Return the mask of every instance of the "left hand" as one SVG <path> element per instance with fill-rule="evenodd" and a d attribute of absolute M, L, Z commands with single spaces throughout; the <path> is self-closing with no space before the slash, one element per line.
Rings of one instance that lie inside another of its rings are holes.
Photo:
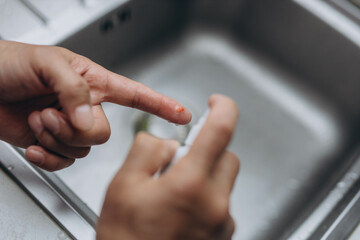
<path fill-rule="evenodd" d="M 138 134 L 125 162 L 109 185 L 97 226 L 97 240 L 117 240 L 121 239 L 132 240 L 230 240 L 235 229 L 235 225 L 229 211 L 230 197 L 240 166 L 239 160 L 235 154 L 226 150 L 231 140 L 236 127 L 239 114 L 239 110 L 234 100 L 222 95 L 213 95 L 209 100 L 210 111 L 205 123 L 187 154 L 183 157 L 166 172 L 157 178 L 153 178 L 156 172 L 169 164 L 179 145 L 172 140 L 162 140 L 143 133 Z"/>
<path fill-rule="evenodd" d="M 101 102 L 111 102 L 125 106 L 137 108 L 157 115 L 175 123 L 184 124 L 192 120 L 189 110 L 175 111 L 181 107 L 179 103 L 152 90 L 142 84 L 111 72 L 84 57 L 63 48 L 48 46 L 40 46 L 4 41 L 0 41 L 0 139 L 17 146 L 27 148 L 26 153 L 27 159 L 42 168 L 50 171 L 59 170 L 72 164 L 75 158 L 83 157 L 87 155 L 92 145 L 104 143 L 110 137 L 110 129 L 109 124 L 101 106 Z"/>

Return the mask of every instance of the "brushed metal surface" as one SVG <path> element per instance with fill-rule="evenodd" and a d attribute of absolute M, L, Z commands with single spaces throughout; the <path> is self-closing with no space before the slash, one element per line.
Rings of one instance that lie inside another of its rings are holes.
<path fill-rule="evenodd" d="M 128 76 L 180 101 L 193 112 L 195 122 L 206 107 L 208 97 L 213 93 L 221 93 L 231 96 L 240 105 L 241 115 L 236 134 L 230 148 L 242 159 L 242 169 L 233 192 L 231 210 L 238 225 L 234 239 L 278 239 L 287 237 L 326 195 L 349 165 L 349 155 L 359 141 L 359 126 L 360 100 L 358 92 L 360 85 L 357 64 L 360 60 L 360 52 L 353 39 L 347 39 L 343 34 L 302 8 L 294 1 L 185 1 L 159 1 L 131 1 L 60 44 L 92 59 L 121 74 Z M 106 187 L 126 156 L 134 136 L 134 125 L 140 112 L 108 104 L 103 104 L 112 128 L 112 137 L 105 145 L 94 148 L 86 159 L 78 160 L 73 167 L 59 172 L 58 176 L 95 211 L 99 213 Z M 131 11 L 131 20 L 121 23 L 113 18 L 124 11 Z M 102 28 L 105 21 L 113 21 L 113 28 Z"/>
<path fill-rule="evenodd" d="M 0 31 L 2 38 L 7 39 L 19 37 L 19 36 L 41 27 L 43 23 L 39 18 L 18 0 L 0 0 Z"/>

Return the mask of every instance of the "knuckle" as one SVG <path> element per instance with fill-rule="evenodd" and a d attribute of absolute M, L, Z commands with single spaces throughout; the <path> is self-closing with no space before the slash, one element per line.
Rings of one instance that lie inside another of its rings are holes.
<path fill-rule="evenodd" d="M 215 200 L 214 203 L 214 204 L 212 208 L 212 216 L 210 220 L 210 225 L 214 226 L 218 226 L 223 225 L 227 223 L 229 218 L 229 201 L 225 198 L 217 198 L 216 202 Z"/>
<path fill-rule="evenodd" d="M 58 146 L 58 143 L 53 136 L 50 135 L 47 131 L 43 131 L 37 138 L 40 144 L 45 147 L 51 149 L 56 148 L 54 147 Z"/>
<path fill-rule="evenodd" d="M 60 101 L 73 101 L 71 100 L 78 101 L 82 100 L 81 101 L 90 99 L 90 91 L 89 87 L 84 84 L 83 86 L 79 86 L 83 84 L 82 81 L 77 81 L 77 83 L 73 83 L 68 86 L 67 87 L 68 91 L 60 91 L 59 89 L 59 97 Z"/>
<path fill-rule="evenodd" d="M 52 46 L 53 49 L 60 53 L 67 55 L 67 54 L 71 54 L 72 52 L 69 50 L 63 47 L 57 46 Z"/>
<path fill-rule="evenodd" d="M 50 64 L 54 64 L 55 61 L 61 57 L 61 56 L 57 50 L 57 49 L 51 46 L 36 46 L 34 47 L 33 47 L 31 52 L 30 55 L 31 57 L 39 68 L 39 69 L 43 75 L 47 76 L 48 74 L 48 68 Z"/>
<path fill-rule="evenodd" d="M 85 81 L 80 78 L 79 77 L 76 81 L 72 81 L 69 85 L 68 87 L 69 91 L 65 91 L 64 94 L 68 97 L 73 98 L 78 97 L 81 92 L 85 92 L 85 93 L 89 92 L 90 89 L 88 85 Z"/>
<path fill-rule="evenodd" d="M 136 82 L 135 85 L 136 85 L 135 90 L 132 97 L 130 104 L 131 107 L 134 108 L 138 108 L 140 107 L 140 103 L 141 99 L 138 93 L 139 93 L 139 89 L 140 89 L 145 86 L 141 83 L 140 82 Z"/>
<path fill-rule="evenodd" d="M 157 149 L 159 150 L 157 151 L 161 153 L 160 158 L 162 159 L 166 159 L 170 160 L 174 155 L 178 146 L 178 144 L 176 141 L 168 140 L 161 140 L 159 145 Z"/>
<path fill-rule="evenodd" d="M 134 142 L 136 144 L 142 144 L 142 143 L 147 141 L 150 137 L 149 134 L 148 134 L 144 132 L 140 132 L 136 134 Z"/>
<path fill-rule="evenodd" d="M 162 145 L 162 141 L 159 139 L 145 132 L 139 132 L 136 136 L 134 141 L 134 145 L 145 148 L 158 150 Z"/>
<path fill-rule="evenodd" d="M 232 134 L 233 130 L 231 126 L 227 122 L 221 121 L 217 121 L 219 122 L 215 123 L 215 126 L 214 126 L 217 131 L 218 131 L 219 135 L 223 136 L 227 138 L 229 138 Z"/>
<path fill-rule="evenodd" d="M 130 191 L 131 188 L 127 185 L 127 179 L 123 177 L 117 176 L 116 177 L 109 185 L 106 195 L 106 199 L 111 202 L 116 206 L 120 207 L 124 207 L 128 209 L 134 204 L 134 200 L 131 196 L 133 195 Z M 123 197 L 126 196 L 128 197 Z"/>
<path fill-rule="evenodd" d="M 196 172 L 198 171 L 192 171 L 194 172 L 188 174 L 187 178 L 183 179 L 179 184 L 177 190 L 178 195 L 190 201 L 196 200 L 201 194 L 206 185 L 206 179 L 203 175 L 203 174 Z"/>
<path fill-rule="evenodd" d="M 45 58 L 46 59 L 55 55 L 56 55 L 56 52 L 54 48 L 53 47 L 43 46 L 35 46 L 33 49 L 32 53 L 34 58 L 37 60 L 42 61 L 40 62 L 45 62 Z"/>
<path fill-rule="evenodd" d="M 80 80 L 81 78 L 77 81 L 73 81 L 73 87 L 78 89 L 89 90 L 89 87 L 87 83 L 85 83 L 87 82 L 83 80 L 83 81 Z"/>
<path fill-rule="evenodd" d="M 228 158 L 229 164 L 230 164 L 232 168 L 237 170 L 237 172 L 239 171 L 241 166 L 241 162 L 239 158 L 238 159 L 237 155 L 232 152 L 227 152 L 228 156 Z"/>

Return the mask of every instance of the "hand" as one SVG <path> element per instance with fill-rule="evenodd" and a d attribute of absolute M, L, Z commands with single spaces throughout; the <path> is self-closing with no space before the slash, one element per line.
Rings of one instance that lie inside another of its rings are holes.
<path fill-rule="evenodd" d="M 234 229 L 234 223 L 229 213 L 229 197 L 239 170 L 239 161 L 234 154 L 226 150 L 237 123 L 238 109 L 235 103 L 228 98 L 220 95 L 214 95 L 209 99 L 210 114 L 203 128 L 195 141 L 188 154 L 163 175 L 156 179 L 152 177 L 158 170 L 167 165 L 176 151 L 179 143 L 169 140 L 161 140 L 143 133 L 138 134 L 126 161 L 109 186 L 97 227 L 97 240 L 104 240 L 123 239 L 132 240 L 138 239 L 145 240 L 185 240 L 197 239 L 201 240 L 224 239 L 231 239 Z"/>
<path fill-rule="evenodd" d="M 139 83 L 118 75 L 107 70 L 84 57 L 60 47 L 38 46 L 5 41 L 0 41 L 0 139 L 21 147 L 27 147 L 26 154 L 27 159 L 45 169 L 53 171 L 72 165 L 74 158 L 84 157 L 89 151 L 91 145 L 104 143 L 110 136 L 110 127 L 101 106 L 101 102 L 111 102 L 122 105 L 137 108 L 155 114 L 170 121 L 181 124 L 188 123 L 192 117 L 188 110 L 176 111 L 182 108 L 180 104 L 173 100 L 157 93 Z"/>

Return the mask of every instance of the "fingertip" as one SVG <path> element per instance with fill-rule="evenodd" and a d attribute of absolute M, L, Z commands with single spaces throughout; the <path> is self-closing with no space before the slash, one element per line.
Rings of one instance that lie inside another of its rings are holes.
<path fill-rule="evenodd" d="M 38 166 L 41 166 L 44 162 L 45 160 L 45 156 L 43 152 L 41 147 L 37 146 L 31 146 L 26 149 L 25 154 L 26 159 L 32 163 Z"/>
<path fill-rule="evenodd" d="M 56 135 L 57 134 L 60 132 L 60 119 L 57 114 L 55 109 L 46 109 L 41 112 L 41 120 L 45 127 L 49 130 L 54 134 Z"/>
<path fill-rule="evenodd" d="M 212 94 L 209 98 L 209 103 L 210 105 L 218 101 L 225 99 L 230 99 L 230 98 L 222 94 L 220 94 L 214 93 L 216 94 Z"/>
<path fill-rule="evenodd" d="M 187 109 L 183 107 L 180 108 L 181 111 L 180 112 L 178 107 L 176 107 L 175 112 L 177 116 L 176 117 L 177 122 L 175 123 L 180 124 L 186 124 L 190 122 L 192 118 L 192 116 L 191 112 Z"/>
<path fill-rule="evenodd" d="M 231 98 L 228 96 L 221 94 L 212 94 L 209 99 L 209 105 L 211 105 L 219 101 L 226 101 L 231 104 L 234 105 L 236 105 L 235 101 Z"/>
<path fill-rule="evenodd" d="M 166 103 L 165 106 L 167 105 L 167 109 L 163 112 L 160 114 L 156 114 L 159 116 L 167 120 L 176 124 L 182 124 L 180 125 L 186 124 L 190 122 L 192 118 L 192 115 L 190 111 L 182 105 L 173 99 L 168 98 L 167 97 L 168 101 L 162 101 Z"/>
<path fill-rule="evenodd" d="M 240 110 L 238 105 L 237 104 L 233 99 L 228 96 L 220 94 L 212 94 L 209 99 L 209 106 L 212 107 L 216 104 L 222 104 L 236 114 L 236 118 L 238 118 L 240 114 Z"/>
<path fill-rule="evenodd" d="M 237 176 L 240 172 L 241 168 L 241 162 L 239 158 L 236 154 L 232 152 L 228 152 L 230 160 L 233 163 L 230 163 L 230 164 L 236 173 Z"/>
<path fill-rule="evenodd" d="M 31 113 L 28 118 L 28 123 L 31 129 L 37 137 L 38 136 L 42 133 L 43 129 L 44 131 L 44 126 L 41 120 L 40 113 L 39 111 L 35 111 Z"/>
<path fill-rule="evenodd" d="M 88 104 L 84 104 L 75 108 L 73 115 L 71 118 L 71 120 L 75 128 L 82 131 L 87 131 L 91 129 L 94 123 L 94 120 L 92 110 L 90 105 Z"/>
<path fill-rule="evenodd" d="M 68 167 L 74 163 L 75 159 L 71 158 L 67 158 L 62 156 L 51 153 L 46 150 L 41 146 L 37 146 L 33 145 L 33 146 L 28 147 L 25 152 L 25 156 L 28 161 L 41 168 L 48 171 L 56 171 Z"/>

